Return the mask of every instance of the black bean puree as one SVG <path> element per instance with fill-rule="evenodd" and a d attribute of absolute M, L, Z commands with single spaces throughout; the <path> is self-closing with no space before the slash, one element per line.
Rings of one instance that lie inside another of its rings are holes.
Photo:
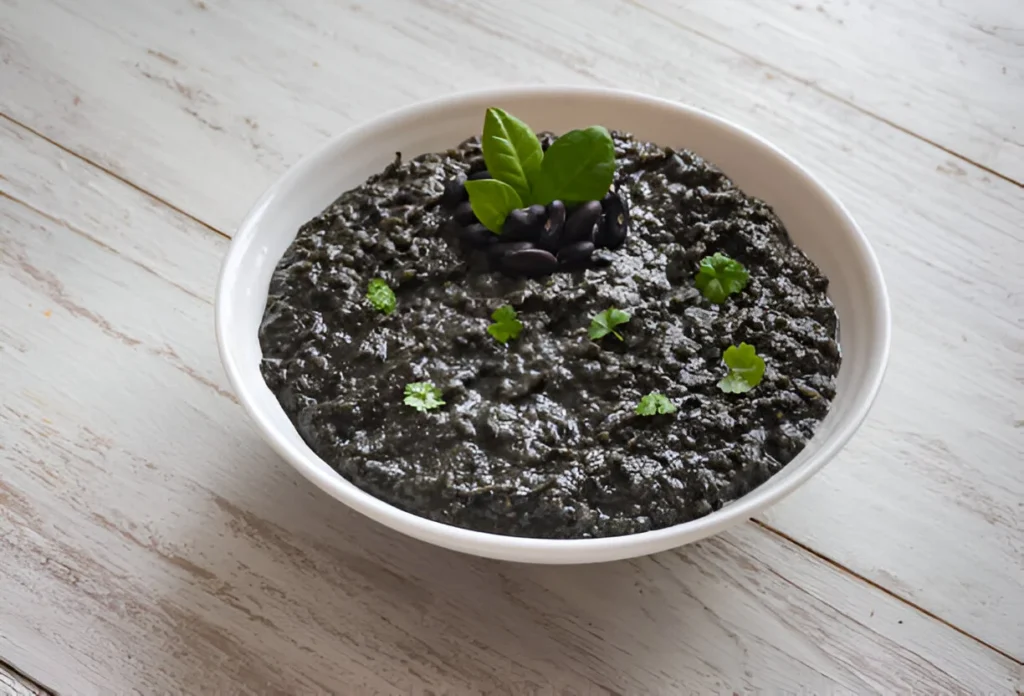
<path fill-rule="evenodd" d="M 477 138 L 448 151 L 396 162 L 347 193 L 303 227 L 275 270 L 260 335 L 263 376 L 306 442 L 324 460 L 361 489 L 400 508 L 439 522 L 481 531 L 528 537 L 579 538 L 632 534 L 703 517 L 763 483 L 800 452 L 829 407 L 840 362 L 836 317 L 822 272 L 794 246 L 769 206 L 737 189 L 718 169 L 689 151 L 667 149 L 614 132 L 617 152 L 616 186 L 631 208 L 631 233 L 608 267 L 519 280 L 469 267 L 437 202 L 445 182 L 457 173 L 483 169 Z M 693 287 L 700 258 L 721 251 L 742 262 L 751 274 L 747 288 L 718 307 Z M 725 394 L 715 385 L 726 373 L 721 352 L 740 341 L 753 344 L 768 366 L 762 383 L 747 394 Z M 425 415 L 402 404 L 405 384 L 427 380 L 442 388 L 446 405 Z M 587 338 L 592 315 L 613 305 L 631 312 L 632 320 L 620 328 L 626 340 Z M 505 303 L 513 305 L 526 329 L 505 347 L 486 333 L 490 313 Z M 398 310 L 386 317 L 364 298 L 370 278 L 385 277 L 398 295 Z M 674 416 L 639 417 L 633 413 L 639 398 L 652 391 L 662 392 L 680 407 Z"/>

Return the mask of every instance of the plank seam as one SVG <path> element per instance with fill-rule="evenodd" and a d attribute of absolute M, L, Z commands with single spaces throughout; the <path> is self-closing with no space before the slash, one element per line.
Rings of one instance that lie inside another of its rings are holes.
<path fill-rule="evenodd" d="M 670 15 L 648 7 L 638 0 L 627 0 L 628 3 L 671 24 L 677 28 L 692 34 L 734 53 L 762 67 L 776 72 L 822 95 L 839 102 L 852 109 L 931 146 L 947 154 L 971 165 L 991 175 L 1023 189 L 1024 184 L 1012 178 L 911 130 L 848 99 L 821 87 L 816 81 L 802 77 L 734 46 L 716 37 L 681 23 Z"/>
<path fill-rule="evenodd" d="M 123 176 L 77 152 L 48 136 L 5 113 L 0 112 L 0 117 L 41 139 L 73 157 L 99 170 L 136 191 L 189 219 L 211 232 L 231 240 L 230 236 L 192 214 L 151 192 Z"/>
<path fill-rule="evenodd" d="M 760 520 L 754 519 L 754 523 L 816 558 L 910 607 L 1018 665 L 1024 668 L 1024 661 L 990 644 L 904 597 Z M 724 47 L 765 67 L 773 69 L 823 94 L 943 151 L 1006 181 L 1020 187 L 1020 183 L 926 139 L 819 88 L 813 83 L 788 73 L 719 41 L 690 28 L 643 6 L 636 0 L 628 0 L 631 4 L 662 18 L 676 26 Z M 229 235 L 118 174 L 4 113 L 0 113 L 0 117 L 36 136 L 88 165 L 93 167 L 217 235 L 230 239 Z M 47 217 L 53 219 L 30 205 L 12 197 L 6 196 Z M 99 244 L 90 235 L 82 235 L 93 242 Z M 59 221 L 61 225 L 68 226 L 64 221 Z"/>
<path fill-rule="evenodd" d="M 39 693 L 41 696 L 45 696 L 57 693 L 52 689 L 42 686 L 41 682 L 32 678 L 5 660 L 0 659 L 0 670 L 4 670 L 17 679 L 19 679 L 23 684 Z"/>
<path fill-rule="evenodd" d="M 758 519 L 754 518 L 753 522 L 768 532 L 806 552 L 830 566 L 876 589 L 921 613 L 931 619 L 947 627 L 1020 666 L 1024 668 L 1024 660 L 984 641 L 929 610 L 887 588 L 873 580 L 827 556 L 802 542 Z"/>
<path fill-rule="evenodd" d="M 0 190 L 0 199 L 6 199 L 44 218 L 93 243 L 114 255 L 132 264 L 153 276 L 205 304 L 212 306 L 213 302 L 209 298 L 202 296 L 171 280 L 142 263 L 130 258 L 67 221 L 52 215 L 23 200 L 4 191 Z"/>

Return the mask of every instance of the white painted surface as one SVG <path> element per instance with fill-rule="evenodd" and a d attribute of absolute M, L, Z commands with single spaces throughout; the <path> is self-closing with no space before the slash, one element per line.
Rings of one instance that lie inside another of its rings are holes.
<path fill-rule="evenodd" d="M 1024 14 L 1019 3 L 1008 0 L 893 0 L 870 2 L 843 0 L 790 0 L 784 3 L 761 0 L 716 0 L 712 2 L 687 2 L 683 0 L 658 0 L 642 4 L 685 34 L 692 32 L 734 48 L 771 69 L 775 68 L 826 94 L 831 95 L 1018 182 L 1024 181 Z"/>
<path fill-rule="evenodd" d="M 214 232 L 4 120 L 0 131 L 0 299 L 0 657 L 63 693 L 268 690 L 393 692 L 426 686 L 443 693 L 566 685 L 584 693 L 770 689 L 1015 693 L 1024 656 L 1024 284 L 1021 274 L 1024 199 L 1021 188 L 923 141 L 923 137 L 1014 178 L 1013 168 L 963 144 L 999 153 L 1016 125 L 1012 87 L 969 69 L 921 117 L 914 109 L 886 111 L 896 77 L 870 80 L 866 64 L 930 85 L 932 67 L 881 53 L 868 25 L 849 22 L 818 45 L 798 37 L 764 55 L 769 43 L 745 34 L 698 36 L 652 22 L 648 9 L 624 2 L 564 2 L 537 20 L 538 1 L 497 22 L 497 3 L 393 2 L 364 3 L 183 0 L 137 3 L 2 0 L 0 12 L 0 111 L 229 234 L 260 190 L 298 156 L 358 120 L 442 91 L 514 81 L 607 83 L 689 101 L 753 128 L 808 164 L 848 205 L 878 249 L 895 302 L 894 354 L 874 415 L 836 463 L 766 515 L 763 522 L 894 594 L 885 593 L 754 524 L 678 553 L 594 568 L 528 569 L 436 552 L 367 523 L 316 492 L 263 447 L 226 390 L 212 343 L 212 285 L 225 243 Z M 953 52 L 1004 51 L 1010 75 L 1020 75 L 1024 58 L 1008 43 L 969 48 L 950 30 Z M 966 17 L 1015 8 L 1006 2 L 944 3 Z M 966 89 L 985 107 L 983 118 L 954 107 Z M 853 101 L 869 114 L 804 83 L 803 79 L 830 79 L 827 91 Z M 915 21 L 925 26 L 943 13 L 922 2 Z M 942 140 L 948 123 L 967 139 Z M 756 3 L 755 13 L 776 12 L 774 3 Z"/>

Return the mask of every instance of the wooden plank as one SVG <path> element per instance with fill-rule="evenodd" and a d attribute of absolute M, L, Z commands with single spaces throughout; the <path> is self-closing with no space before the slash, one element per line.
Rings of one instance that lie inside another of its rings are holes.
<path fill-rule="evenodd" d="M 0 292 L 6 307 L 0 364 L 0 500 L 0 653 L 62 692 L 349 693 L 440 692 L 663 693 L 754 690 L 840 692 L 904 691 L 1012 693 L 1019 685 L 1018 664 L 753 523 L 675 553 L 595 567 L 542 567 L 499 563 L 446 552 L 401 537 L 350 512 L 305 482 L 263 444 L 229 394 L 217 368 L 208 301 L 215 277 L 180 261 L 217 257 L 227 240 L 154 209 L 146 196 L 4 123 L 0 139 L 6 157 L 0 207 Z M 179 250 L 166 259 L 155 248 Z"/>
<path fill-rule="evenodd" d="M 39 687 L 21 675 L 0 662 L 0 696 L 48 696 L 48 692 Z"/>
<path fill-rule="evenodd" d="M 830 94 L 1014 180 L 1024 182 L 1024 23 L 1019 2 L 1012 0 L 972 0 L 968 2 L 935 2 L 931 0 L 889 0 L 885 2 L 851 2 L 847 0 L 798 0 L 787 2 L 765 2 L 761 0 L 719 0 L 715 2 L 686 2 L 682 0 L 638 0 L 645 8 L 691 37 L 694 33 L 721 43 L 775 71 L 780 70 L 825 93 Z"/>
<path fill-rule="evenodd" d="M 141 3 L 115 8 L 93 1 L 66 6 L 41 0 L 30 11 L 12 12 L 4 30 L 3 110 L 228 233 L 265 183 L 327 135 L 388 108 L 450 90 L 514 80 L 596 82 L 632 87 L 695 103 L 755 129 L 806 163 L 846 202 L 876 245 L 888 275 L 896 319 L 892 367 L 874 416 L 835 464 L 764 519 L 782 532 L 1007 652 L 1024 660 L 1024 548 L 1022 534 L 1024 396 L 1011 375 L 1022 373 L 1022 279 L 1006 269 L 1005 260 L 1021 257 L 1024 200 L 1018 188 L 719 44 L 656 25 L 643 7 L 607 2 L 569 2 L 543 10 L 547 31 L 537 32 L 538 4 L 510 14 L 494 3 L 451 4 L 430 0 L 407 4 L 279 3 L 265 0 L 241 6 L 224 1 Z M 75 43 L 61 42 L 49 29 L 73 22 L 79 27 Z M 616 41 L 599 40 L 612 25 L 621 29 Z"/>

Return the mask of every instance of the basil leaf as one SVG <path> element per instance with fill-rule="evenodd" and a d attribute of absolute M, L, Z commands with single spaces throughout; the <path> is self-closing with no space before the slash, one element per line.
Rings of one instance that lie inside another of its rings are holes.
<path fill-rule="evenodd" d="M 514 188 L 522 201 L 531 201 L 531 189 L 540 172 L 544 153 L 537 137 L 527 124 L 498 108 L 489 108 L 486 112 L 483 130 L 482 147 L 485 164 L 492 177 L 508 184 Z"/>
<path fill-rule="evenodd" d="M 611 187 L 615 169 L 615 155 L 614 144 L 608 131 L 601 126 L 593 126 L 585 129 L 569 131 L 557 139 L 544 154 L 538 183 L 534 190 L 534 200 L 545 205 L 554 200 L 561 200 L 568 204 L 602 199 Z"/>
<path fill-rule="evenodd" d="M 509 212 L 523 206 L 523 202 L 515 190 L 507 183 L 494 179 L 468 180 L 465 185 L 469 195 L 471 207 L 478 220 L 491 231 L 497 234 L 501 234 L 503 224 Z"/>

